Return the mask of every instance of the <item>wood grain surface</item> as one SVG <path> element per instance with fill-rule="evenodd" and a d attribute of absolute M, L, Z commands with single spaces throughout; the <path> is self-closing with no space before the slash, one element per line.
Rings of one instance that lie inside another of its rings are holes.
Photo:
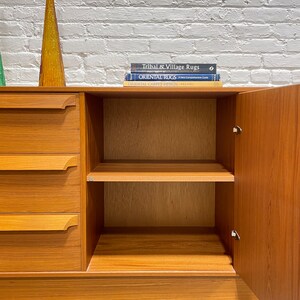
<path fill-rule="evenodd" d="M 53 93 L 35 94 L 25 93 L 21 94 L 11 93 L 0 93 L 0 109 L 64 109 L 69 106 L 76 106 L 78 96 L 75 94 L 57 94 Z"/>
<path fill-rule="evenodd" d="M 79 164 L 77 155 L 0 155 L 0 171 L 64 171 L 71 167 L 75 167 Z"/>
<path fill-rule="evenodd" d="M 225 250 L 217 235 L 210 232 L 206 233 L 199 229 L 199 233 L 195 230 L 178 233 L 175 230 L 168 233 L 160 233 L 148 231 L 145 233 L 128 230 L 124 232 L 123 229 L 120 234 L 115 230 L 110 233 L 108 228 L 101 236 L 91 261 L 88 271 L 93 272 L 102 271 L 118 273 L 126 272 L 130 273 L 141 272 L 151 273 L 151 271 L 166 272 L 176 272 L 178 275 L 190 272 L 198 272 L 199 274 L 207 272 L 219 274 L 218 272 L 231 276 L 235 273 L 231 264 L 231 258 L 225 254 Z"/>
<path fill-rule="evenodd" d="M 103 100 L 94 96 L 90 95 L 85 95 L 85 118 L 87 151 L 86 155 L 87 167 L 87 173 L 91 172 L 99 163 L 103 161 L 104 157 L 104 141 L 103 134 L 104 136 L 103 127 Z"/>
<path fill-rule="evenodd" d="M 83 143 L 81 156 L 84 161 L 85 167 L 85 171 L 82 175 L 82 181 L 84 182 L 85 194 L 82 199 L 85 203 L 82 203 L 83 219 L 85 228 L 83 233 L 84 239 L 86 239 L 83 261 L 84 261 L 83 270 L 86 270 L 91 259 L 100 236 L 101 231 L 104 225 L 104 183 L 99 183 L 95 184 L 91 183 L 87 184 L 86 178 L 88 173 L 103 160 L 103 104 L 102 99 L 99 99 L 91 95 L 85 94 L 81 109 L 82 118 L 84 118 L 84 130 L 82 134 Z"/>
<path fill-rule="evenodd" d="M 181 99 L 161 99 L 157 98 L 149 99 L 124 99 L 113 98 L 105 99 L 103 103 L 104 127 L 104 160 L 214 160 L 216 143 L 215 139 L 216 133 L 216 101 L 213 99 L 190 99 L 186 97 Z"/>
<path fill-rule="evenodd" d="M 100 163 L 93 171 L 88 174 L 87 179 L 89 181 L 112 182 L 234 182 L 234 176 L 221 165 L 216 163 L 183 162 L 181 163 L 175 161 L 171 163 L 158 162 L 136 163 L 121 162 L 123 163 L 112 162 L 110 163 Z"/>
<path fill-rule="evenodd" d="M 87 194 L 87 183 L 85 179 L 87 172 L 87 152 L 88 148 L 87 137 L 87 126 L 86 103 L 86 98 L 84 93 L 79 93 L 79 101 L 80 123 L 80 163 L 81 167 L 80 178 L 80 211 L 81 245 L 81 270 L 86 270 L 88 262 L 87 253 L 88 248 L 90 243 L 87 242 L 87 237 L 88 233 L 87 228 L 87 203 L 88 199 Z"/>
<path fill-rule="evenodd" d="M 104 218 L 105 226 L 109 227 L 114 226 L 132 226 L 150 226 L 154 227 L 161 226 L 214 226 L 215 222 L 215 192 L 214 183 L 104 183 Z"/>
<path fill-rule="evenodd" d="M 75 279 L 53 279 L 49 280 L 45 279 L 18 279 L 0 280 L 0 286 L 1 292 L 0 299 L 10 300 L 15 299 L 29 300 L 34 299 L 62 299 L 76 299 L 80 300 L 85 299 L 105 299 L 109 300 L 122 299 L 142 299 L 153 300 L 164 299 L 199 300 L 197 299 L 214 300 L 257 300 L 256 297 L 242 280 L 238 278 L 226 278 L 222 277 L 204 278 L 119 278 L 85 279 L 81 278 Z"/>
<path fill-rule="evenodd" d="M 165 96 L 166 98 L 173 97 L 179 97 L 181 98 L 188 93 L 189 97 L 204 98 L 219 98 L 237 94 L 243 92 L 267 89 L 267 87 L 233 87 L 211 88 L 177 88 L 175 91 L 174 88 L 163 87 L 159 88 L 155 87 L 126 87 L 128 88 L 120 87 L 48 87 L 44 86 L 36 87 L 19 87 L 16 86 L 12 87 L 0 87 L 0 92 L 15 92 L 30 93 L 34 92 L 53 93 L 74 93 L 83 92 L 101 97 L 111 97 L 120 96 L 125 97 L 127 96 L 132 97 L 136 96 L 141 97 L 158 97 Z"/>
<path fill-rule="evenodd" d="M 218 162 L 225 166 L 227 170 L 234 174 L 234 164 L 235 140 L 236 136 L 233 132 L 233 127 L 237 124 L 235 123 L 236 115 L 236 96 L 232 96 L 217 100 L 217 122 L 216 129 L 217 127 L 216 138 L 216 158 Z M 232 256 L 233 254 L 233 239 L 231 236 L 231 232 L 234 228 L 234 184 L 225 183 L 216 183 L 215 198 L 215 221 L 217 230 L 226 248 Z"/>
<path fill-rule="evenodd" d="M 80 226 L 68 228 L 70 230 L 59 232 L 12 232 L 0 232 L 0 271 L 4 272 L 47 271 L 77 271 L 81 270 Z M 47 220 L 45 216 L 45 221 Z"/>
<path fill-rule="evenodd" d="M 234 258 L 234 266 L 237 272 L 249 285 L 260 299 L 280 300 L 285 299 L 299 299 L 299 207 L 300 187 L 299 183 L 300 139 L 300 86 L 295 86 L 281 88 L 276 88 L 255 93 L 246 93 L 237 98 L 237 123 L 243 130 L 242 134 L 236 137 L 236 189 L 235 228 L 241 237 L 240 241 L 235 241 Z"/>
<path fill-rule="evenodd" d="M 89 263 L 94 253 L 95 248 L 97 244 L 102 230 L 104 226 L 104 183 L 99 183 L 95 184 L 87 184 L 87 189 L 86 226 L 86 263 L 83 270 L 86 270 Z"/>
<path fill-rule="evenodd" d="M 72 153 L 79 153 L 80 145 L 79 127 L 80 125 L 78 104 L 76 107 L 72 106 L 63 110 L 49 109 L 0 109 L 0 129 L 1 133 L 0 146 L 0 154 L 13 154 L 18 153 L 23 154 L 28 153 L 34 153 L 38 154 L 43 153 L 54 153 L 59 154 Z"/>
<path fill-rule="evenodd" d="M 15 232 L 28 231 L 66 231 L 70 227 L 77 226 L 79 223 L 79 219 L 77 214 L 0 214 L 0 232 L 10 232 L 17 231 Z"/>
<path fill-rule="evenodd" d="M 66 171 L 0 171 L 0 213 L 6 213 L 17 212 L 22 213 L 37 212 L 41 213 L 66 212 L 79 212 L 80 208 L 80 167 L 70 168 Z"/>

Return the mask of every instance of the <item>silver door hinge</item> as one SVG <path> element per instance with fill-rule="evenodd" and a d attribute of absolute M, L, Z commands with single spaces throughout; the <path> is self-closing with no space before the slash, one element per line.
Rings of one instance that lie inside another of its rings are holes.
<path fill-rule="evenodd" d="M 232 237 L 236 240 L 240 240 L 240 237 L 237 231 L 236 230 L 232 230 L 231 233 L 231 237 Z"/>
<path fill-rule="evenodd" d="M 234 132 L 237 136 L 238 135 L 242 133 L 242 128 L 237 125 L 233 127 L 233 134 Z"/>

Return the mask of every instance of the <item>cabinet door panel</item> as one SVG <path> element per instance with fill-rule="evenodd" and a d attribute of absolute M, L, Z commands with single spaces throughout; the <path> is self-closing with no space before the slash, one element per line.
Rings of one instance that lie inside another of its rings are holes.
<path fill-rule="evenodd" d="M 241 239 L 235 242 L 234 249 L 234 266 L 237 272 L 255 292 L 259 299 L 285 300 L 292 299 L 298 299 L 299 273 L 299 194 L 300 132 L 300 125 L 299 121 L 300 113 L 300 86 L 289 86 L 291 87 L 278 88 L 246 93 L 239 96 L 237 100 L 237 124 L 243 129 L 242 134 L 236 137 L 235 194 L 235 228 L 238 232 Z"/>

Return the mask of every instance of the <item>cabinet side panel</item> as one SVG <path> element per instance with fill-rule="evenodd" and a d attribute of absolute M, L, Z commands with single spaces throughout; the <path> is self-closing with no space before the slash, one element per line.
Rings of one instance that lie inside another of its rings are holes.
<path fill-rule="evenodd" d="M 86 122 L 85 120 L 86 148 L 86 172 L 83 177 L 86 196 L 86 201 L 84 204 L 85 208 L 86 228 L 85 235 L 86 233 L 86 263 L 83 268 L 86 269 L 93 254 L 102 230 L 104 221 L 104 206 L 103 183 L 95 183 L 86 184 L 86 175 L 98 164 L 100 163 L 103 158 L 103 100 L 94 96 L 85 93 L 85 114 Z"/>
<path fill-rule="evenodd" d="M 91 95 L 85 94 L 86 119 L 87 151 L 87 173 L 91 172 L 103 159 L 104 144 L 103 137 L 103 100 Z"/>
<path fill-rule="evenodd" d="M 289 299 L 298 299 L 299 281 L 299 204 L 300 188 L 299 179 L 300 125 L 299 121 L 300 111 L 300 85 L 244 94 L 237 98 L 237 123 L 243 130 L 242 134 L 236 137 L 236 170 L 235 174 L 236 182 L 235 227 L 241 237 L 240 241 L 234 241 L 234 265 L 237 272 L 257 295 L 259 299 L 272 299 L 276 300 Z"/>
<path fill-rule="evenodd" d="M 232 130 L 235 125 L 236 97 L 232 95 L 232 97 L 223 98 L 217 100 L 217 108 L 216 127 L 217 131 L 216 136 L 216 158 L 218 162 L 223 164 L 228 170 L 234 173 L 234 161 L 235 137 Z M 227 250 L 231 254 L 233 254 L 233 242 L 230 233 L 233 228 L 234 218 L 234 185 L 231 183 L 216 183 L 216 193 L 215 216 L 216 228 Z"/>
<path fill-rule="evenodd" d="M 104 198 L 103 200 L 104 194 L 103 189 L 104 183 L 88 183 L 87 186 L 87 233 L 87 263 L 88 265 L 93 254 L 99 239 L 102 230 L 104 225 Z"/>

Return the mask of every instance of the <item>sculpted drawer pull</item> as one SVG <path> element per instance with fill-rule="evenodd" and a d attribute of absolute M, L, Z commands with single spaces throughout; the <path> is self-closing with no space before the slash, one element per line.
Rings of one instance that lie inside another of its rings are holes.
<path fill-rule="evenodd" d="M 0 231 L 10 231 L 8 232 L 17 231 L 66 231 L 70 227 L 79 225 L 79 218 L 77 214 L 25 214 L 27 215 L 19 214 L 13 215 L 0 215 Z"/>
<path fill-rule="evenodd" d="M 0 155 L 0 171 L 58 171 L 62 171 L 66 170 L 70 167 L 74 167 L 78 165 L 78 159 L 76 155 L 18 155 L 12 156 Z"/>
<path fill-rule="evenodd" d="M 12 94 L 1 94 L 0 101 L 0 109 L 64 109 L 68 106 L 76 106 L 76 102 L 77 96 L 74 94 L 70 95 L 70 94 L 65 95 L 63 94 L 24 94 L 20 95 Z"/>

